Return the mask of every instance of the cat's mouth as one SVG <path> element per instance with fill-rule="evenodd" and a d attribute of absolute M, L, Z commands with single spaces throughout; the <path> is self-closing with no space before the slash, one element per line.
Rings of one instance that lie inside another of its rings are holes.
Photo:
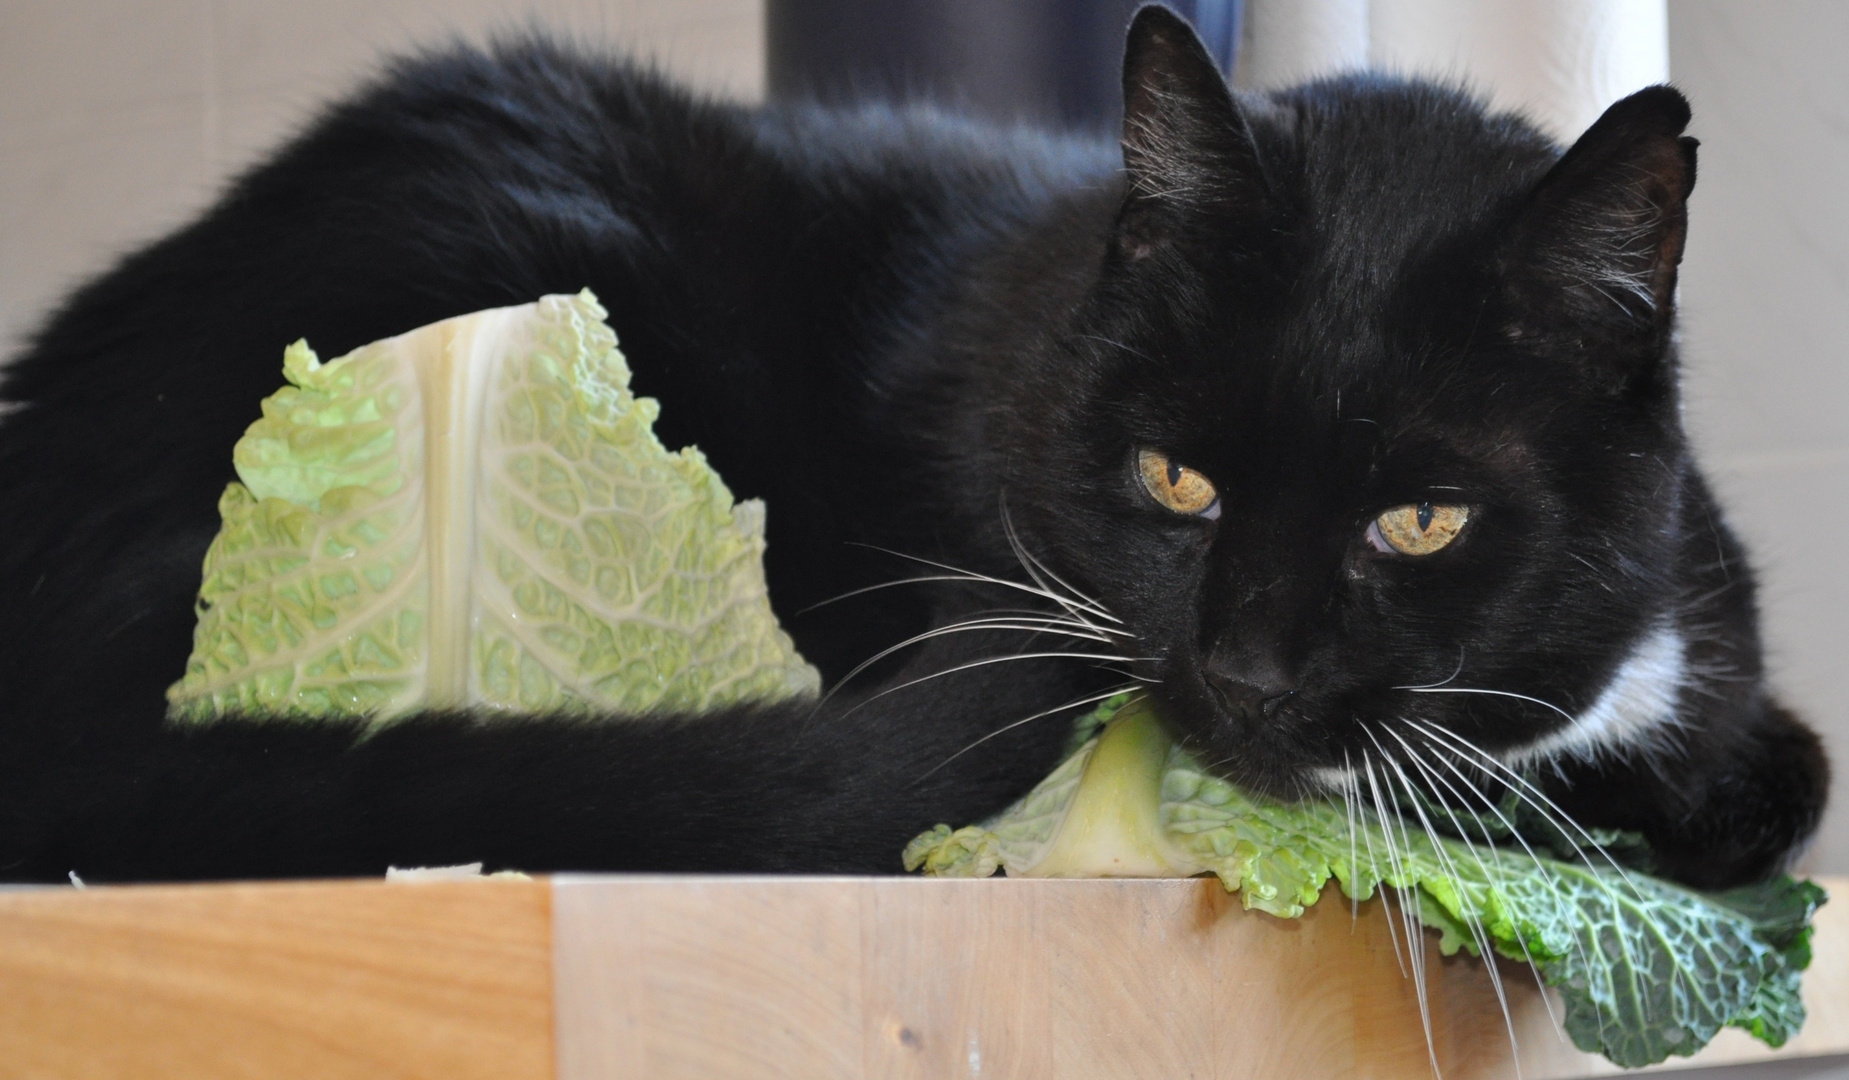
<path fill-rule="evenodd" d="M 1253 793 L 1288 801 L 1350 798 L 1371 767 L 1380 775 L 1406 773 L 1411 783 L 1436 788 L 1448 781 L 1442 759 L 1479 756 L 1482 752 L 1442 727 L 1407 716 L 1371 691 L 1310 683 L 1285 688 L 1260 686 L 1216 676 L 1201 669 L 1192 675 L 1164 681 L 1179 739 L 1207 769 Z"/>
<path fill-rule="evenodd" d="M 1319 722 L 1315 695 L 1300 688 L 1261 687 L 1204 673 L 1189 681 L 1195 690 L 1173 704 L 1181 740 L 1210 770 L 1254 793 L 1292 801 L 1325 796 L 1336 789 L 1328 781 L 1342 770 L 1342 751 L 1334 747 L 1325 726 Z"/>
<path fill-rule="evenodd" d="M 1480 793 L 1485 778 L 1516 777 L 1502 755 L 1486 749 L 1441 722 L 1399 709 L 1382 710 L 1383 701 L 1371 694 L 1354 697 L 1326 687 L 1311 686 L 1267 694 L 1233 688 L 1205 673 L 1186 682 L 1197 687 L 1188 700 L 1175 700 L 1175 719 L 1181 741 L 1207 769 L 1253 793 L 1287 801 L 1360 799 L 1377 786 L 1392 801 L 1394 791 L 1443 803 L 1461 798 L 1468 806 L 1485 801 Z"/>

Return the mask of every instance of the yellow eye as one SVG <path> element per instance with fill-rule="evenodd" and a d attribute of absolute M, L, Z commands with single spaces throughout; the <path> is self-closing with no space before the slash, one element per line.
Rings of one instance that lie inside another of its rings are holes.
<path fill-rule="evenodd" d="M 1449 545 L 1468 521 L 1469 509 L 1463 506 L 1421 503 L 1403 505 L 1383 512 L 1369 526 L 1366 537 L 1369 543 L 1379 551 L 1415 556 L 1431 554 Z"/>
<path fill-rule="evenodd" d="M 1212 520 L 1220 517 L 1220 504 L 1215 486 L 1198 471 L 1179 465 L 1160 452 L 1149 449 L 1140 449 L 1137 458 L 1139 471 L 1145 488 L 1158 503 L 1176 513 L 1196 515 Z"/>

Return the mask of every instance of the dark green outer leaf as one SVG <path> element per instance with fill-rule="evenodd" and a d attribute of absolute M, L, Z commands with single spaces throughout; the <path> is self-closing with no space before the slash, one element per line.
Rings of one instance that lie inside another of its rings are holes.
<path fill-rule="evenodd" d="M 1797 975 L 1808 962 L 1809 918 L 1825 894 L 1816 885 L 1784 878 L 1717 896 L 1706 896 L 1614 863 L 1593 850 L 1586 862 L 1534 857 L 1523 849 L 1427 833 L 1418 823 L 1354 818 L 1326 803 L 1283 804 L 1252 796 L 1207 773 L 1179 749 L 1172 752 L 1163 787 L 1163 819 L 1171 837 L 1253 906 L 1287 918 L 1299 914 L 1333 876 L 1348 895 L 1367 899 L 1383 884 L 1416 892 L 1421 920 L 1441 932 L 1441 951 L 1480 953 L 1483 944 L 1511 958 L 1531 961 L 1564 1001 L 1564 1028 L 1579 1047 L 1631 1068 L 1698 1051 L 1725 1025 L 1737 1025 L 1776 1047 L 1804 1022 Z"/>

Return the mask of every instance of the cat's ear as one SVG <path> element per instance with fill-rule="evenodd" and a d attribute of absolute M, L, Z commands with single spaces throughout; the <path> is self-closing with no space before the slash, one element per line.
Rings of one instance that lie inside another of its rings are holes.
<path fill-rule="evenodd" d="M 1682 134 L 1691 116 L 1687 100 L 1671 87 L 1654 85 L 1613 103 L 1538 183 L 1509 236 L 1503 257 L 1504 277 L 1516 306 L 1511 336 L 1570 337 L 1583 344 L 1633 344 L 1649 355 L 1669 325 L 1687 225 L 1686 203 L 1694 183 L 1697 140 Z"/>
<path fill-rule="evenodd" d="M 1124 113 L 1122 145 L 1127 184 L 1115 242 L 1119 254 L 1131 259 L 1142 258 L 1207 221 L 1227 215 L 1249 218 L 1266 200 L 1266 180 L 1248 122 L 1232 96 L 1221 72 L 1189 24 L 1165 7 L 1151 5 L 1138 11 L 1129 29 L 1123 70 Z"/>

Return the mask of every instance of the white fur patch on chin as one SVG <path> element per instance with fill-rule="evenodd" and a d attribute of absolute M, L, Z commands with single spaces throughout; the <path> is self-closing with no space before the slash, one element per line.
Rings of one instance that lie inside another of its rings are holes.
<path fill-rule="evenodd" d="M 1590 760 L 1605 754 L 1644 747 L 1660 740 L 1665 730 L 1677 726 L 1680 695 L 1687 681 L 1686 641 L 1673 623 L 1655 628 L 1637 643 L 1594 704 L 1576 718 L 1573 724 L 1543 737 L 1527 747 L 1502 755 L 1511 766 L 1560 757 Z"/>

